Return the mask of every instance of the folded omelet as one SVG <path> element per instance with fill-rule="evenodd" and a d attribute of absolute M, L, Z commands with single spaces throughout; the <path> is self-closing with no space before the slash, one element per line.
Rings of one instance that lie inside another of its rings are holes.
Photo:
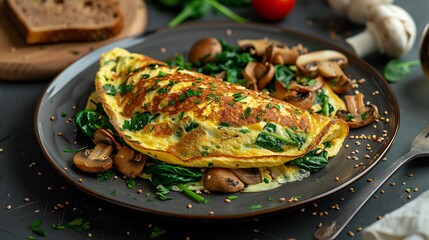
<path fill-rule="evenodd" d="M 146 56 L 117 48 L 102 55 L 100 62 L 100 68 L 96 76 L 96 90 L 98 98 L 110 119 L 112 124 L 123 139 L 134 149 L 155 158 L 168 163 L 191 167 L 212 167 L 235 168 L 264 167 L 277 166 L 302 156 L 312 150 L 329 142 L 329 148 L 325 148 L 329 157 L 336 155 L 349 131 L 346 123 L 339 119 L 326 117 L 297 108 L 287 103 L 272 98 L 267 94 L 253 91 L 237 85 L 233 85 L 216 78 L 176 67 L 172 67 Z"/>

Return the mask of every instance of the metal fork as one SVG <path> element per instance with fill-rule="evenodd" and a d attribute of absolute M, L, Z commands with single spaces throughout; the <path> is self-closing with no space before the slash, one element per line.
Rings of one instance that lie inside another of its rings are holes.
<path fill-rule="evenodd" d="M 349 200 L 348 204 L 342 207 L 340 215 L 333 221 L 316 230 L 313 235 L 313 238 L 319 240 L 331 240 L 336 238 L 359 210 L 374 193 L 404 164 L 418 157 L 429 156 L 429 124 L 425 129 L 420 132 L 413 141 L 411 145 L 410 151 L 405 154 L 394 162 L 383 172 L 368 185 L 360 190 L 360 194 Z"/>

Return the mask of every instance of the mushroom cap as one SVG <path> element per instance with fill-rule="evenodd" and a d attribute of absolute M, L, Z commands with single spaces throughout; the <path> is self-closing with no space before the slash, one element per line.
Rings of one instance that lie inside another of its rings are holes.
<path fill-rule="evenodd" d="M 347 105 L 347 111 L 342 109 L 337 111 L 336 116 L 346 121 L 350 128 L 359 128 L 367 125 L 374 121 L 379 115 L 377 106 L 371 104 L 367 105 L 364 104 L 364 95 L 361 93 L 354 95 L 346 95 L 345 98 Z"/>
<path fill-rule="evenodd" d="M 343 54 L 337 51 L 331 50 L 324 50 L 320 51 L 316 51 L 300 55 L 298 57 L 296 61 L 296 65 L 301 72 L 305 74 L 313 74 L 319 71 L 319 67 L 326 65 L 321 65 L 317 63 L 323 62 L 327 63 L 331 63 L 331 65 L 336 64 L 342 68 L 346 66 L 348 62 L 347 57 Z"/>
<path fill-rule="evenodd" d="M 328 0 L 328 3 L 333 11 L 338 15 L 344 17 L 348 16 L 347 15 L 347 11 L 351 0 Z"/>
<path fill-rule="evenodd" d="M 238 39 L 237 44 L 240 50 L 246 51 L 250 51 L 251 54 L 254 54 L 258 56 L 263 56 L 265 53 L 268 46 L 272 44 L 276 44 L 280 45 L 280 42 L 278 41 L 266 38 L 261 38 L 263 39 L 245 39 L 239 40 Z"/>
<path fill-rule="evenodd" d="M 94 141 L 96 144 L 101 143 L 103 143 L 111 145 L 116 149 L 119 149 L 123 146 L 118 142 L 117 142 L 113 135 L 108 131 L 105 129 L 97 129 L 94 133 Z"/>
<path fill-rule="evenodd" d="M 110 156 L 114 148 L 110 145 L 102 143 L 98 143 L 93 149 L 87 149 L 78 152 L 74 154 L 73 159 L 73 164 L 78 168 L 85 172 L 90 172 L 94 173 L 103 172 L 111 168 L 113 163 L 113 162 Z"/>
<path fill-rule="evenodd" d="M 198 62 L 198 61 L 203 64 L 213 61 L 216 55 L 222 52 L 222 46 L 217 38 L 209 37 L 207 38 L 203 38 L 194 43 L 190 50 L 189 57 L 189 61 L 193 63 Z"/>
<path fill-rule="evenodd" d="M 367 19 L 367 29 L 373 37 L 380 53 L 385 54 L 391 57 L 399 57 L 409 52 L 412 48 L 416 38 L 416 26 L 412 17 L 402 8 L 398 6 L 389 4 L 385 4 L 381 5 L 377 5 L 370 8 Z"/>
<path fill-rule="evenodd" d="M 125 146 L 118 151 L 114 158 L 113 164 L 116 170 L 117 170 L 125 176 L 129 178 L 134 178 L 140 175 L 144 168 L 146 161 L 146 156 L 141 153 L 135 153 L 135 151 Z"/>
<path fill-rule="evenodd" d="M 270 63 L 266 62 L 265 64 L 254 62 L 248 62 L 245 68 L 242 72 L 244 78 L 254 85 L 253 90 L 261 90 L 266 87 L 266 86 L 273 78 L 275 73 L 275 69 L 273 65 Z"/>
<path fill-rule="evenodd" d="M 258 168 L 244 168 L 240 169 L 230 169 L 238 178 L 246 184 L 251 185 L 257 184 L 262 182 L 262 179 L 261 174 Z"/>
<path fill-rule="evenodd" d="M 394 2 L 394 0 L 351 0 L 347 8 L 347 16 L 352 22 L 356 24 L 363 25 L 366 23 L 367 19 L 367 15 L 370 10 L 370 8 L 376 5 L 385 4 L 389 4 Z"/>
<path fill-rule="evenodd" d="M 295 64 L 296 61 L 299 55 L 299 50 L 295 48 L 291 49 L 286 46 L 281 46 L 273 44 L 270 44 L 266 49 L 265 53 L 264 53 L 262 62 L 269 62 L 275 65 L 282 64 L 280 65 L 287 64 Z"/>
<path fill-rule="evenodd" d="M 348 117 L 350 113 L 345 110 L 342 109 L 337 111 L 336 116 L 346 121 L 349 127 L 349 128 L 354 129 L 358 128 L 363 127 L 373 122 L 378 116 L 378 109 L 375 105 L 371 104 L 365 106 L 365 116 L 363 119 L 363 115 L 353 115 L 353 118 L 348 121 L 347 120 Z"/>
<path fill-rule="evenodd" d="M 214 192 L 224 192 L 228 193 L 237 192 L 244 188 L 244 184 L 231 170 L 223 168 L 210 168 L 205 174 L 203 180 L 203 184 L 205 188 L 209 191 Z"/>

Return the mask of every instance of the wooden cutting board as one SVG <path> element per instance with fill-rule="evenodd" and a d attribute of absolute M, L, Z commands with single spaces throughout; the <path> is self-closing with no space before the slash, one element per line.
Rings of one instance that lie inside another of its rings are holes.
<path fill-rule="evenodd" d="M 124 14 L 124 28 L 120 34 L 112 38 L 103 41 L 93 42 L 67 43 L 50 44 L 31 46 L 26 44 L 23 38 L 18 31 L 5 15 L 3 7 L 3 0 L 0 0 L 0 80 L 23 81 L 49 80 L 54 77 L 69 65 L 82 56 L 96 48 L 116 40 L 127 37 L 142 34 L 146 28 L 147 20 L 147 9 L 143 0 L 118 0 Z"/>

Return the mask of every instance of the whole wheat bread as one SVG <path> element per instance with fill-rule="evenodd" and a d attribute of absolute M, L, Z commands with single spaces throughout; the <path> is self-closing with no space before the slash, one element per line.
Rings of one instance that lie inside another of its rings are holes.
<path fill-rule="evenodd" d="M 27 43 L 32 44 L 49 43 L 71 41 L 94 41 L 106 39 L 116 35 L 123 29 L 123 15 L 118 4 L 115 0 L 5 0 L 5 10 L 17 27 L 23 34 Z"/>

